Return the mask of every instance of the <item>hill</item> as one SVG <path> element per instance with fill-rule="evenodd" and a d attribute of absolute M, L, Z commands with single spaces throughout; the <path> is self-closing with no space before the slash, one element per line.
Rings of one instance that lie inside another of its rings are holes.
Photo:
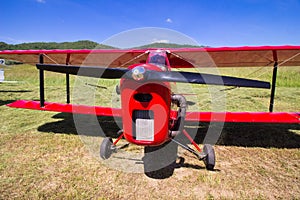
<path fill-rule="evenodd" d="M 114 47 L 97 43 L 92 41 L 86 40 L 79 40 L 81 41 L 71 42 L 63 42 L 59 43 L 55 42 L 34 42 L 30 43 L 12 44 L 8 44 L 4 42 L 0 42 L 0 50 L 13 50 L 32 49 L 96 49 L 94 48 L 101 49 L 114 49 Z"/>
<path fill-rule="evenodd" d="M 4 42 L 0 42 L 0 50 L 14 50 L 35 49 L 116 49 L 116 47 L 111 46 L 97 43 L 97 42 L 92 41 L 88 40 L 79 40 L 81 41 L 69 42 L 63 42 L 59 43 L 55 42 L 34 42 L 30 43 L 12 44 L 8 44 Z M 151 43 L 153 44 L 142 45 L 144 46 L 135 47 L 136 49 L 157 48 L 194 48 L 205 47 L 203 46 L 196 46 L 184 44 L 185 45 L 170 43 Z"/>

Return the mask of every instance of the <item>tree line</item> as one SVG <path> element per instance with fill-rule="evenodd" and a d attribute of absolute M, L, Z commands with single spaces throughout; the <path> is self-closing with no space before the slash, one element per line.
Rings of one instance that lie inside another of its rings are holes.
<path fill-rule="evenodd" d="M 59 43 L 55 42 L 36 42 L 28 43 L 12 44 L 8 44 L 4 42 L 0 42 L 0 50 L 13 50 L 40 49 L 115 49 L 117 48 L 111 46 L 100 44 L 99 43 L 88 40 L 79 40 L 81 41 L 71 42 L 63 42 Z M 188 48 L 200 47 L 204 47 L 202 46 L 182 45 L 170 43 L 151 43 L 153 44 L 144 45 L 144 46 L 136 47 L 134 47 L 139 49 L 154 48 L 183 48 L 190 47 Z"/>
<path fill-rule="evenodd" d="M 113 47 L 101 44 L 99 44 L 95 42 L 87 40 L 79 40 L 81 41 L 71 42 L 63 42 L 59 43 L 55 42 L 36 42 L 28 43 L 12 44 L 8 44 L 4 42 L 0 42 L 0 50 L 15 50 L 34 49 L 96 49 L 94 48 L 101 49 L 109 49 L 113 48 Z"/>

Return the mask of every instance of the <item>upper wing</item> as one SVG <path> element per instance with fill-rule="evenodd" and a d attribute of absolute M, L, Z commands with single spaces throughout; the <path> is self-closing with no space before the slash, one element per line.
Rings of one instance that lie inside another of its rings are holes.
<path fill-rule="evenodd" d="M 168 55 L 171 67 L 176 68 L 209 67 L 238 67 L 261 66 L 273 66 L 275 62 L 283 66 L 300 66 L 300 46 L 257 46 L 255 47 L 225 47 L 211 48 L 207 47 L 203 48 L 196 48 L 166 49 L 169 53 Z M 148 49 L 118 50 L 110 49 L 101 49 L 91 50 L 84 49 L 80 50 L 10 50 L 0 51 L 0 58 L 20 61 L 25 63 L 34 64 L 38 63 L 40 54 L 44 54 L 44 63 L 51 64 L 89 65 L 94 66 L 117 67 L 123 67 L 127 68 L 130 65 L 138 63 L 145 63 L 149 52 Z"/>
<path fill-rule="evenodd" d="M 82 65 L 92 66 L 119 67 L 124 67 L 126 68 L 130 65 L 138 63 L 145 63 L 146 61 L 148 52 L 144 50 L 127 50 L 101 49 L 91 50 L 87 49 L 73 50 L 63 50 L 57 49 L 59 50 L 8 50 L 0 51 L 0 58 L 20 61 L 24 63 L 33 64 L 39 63 L 39 55 L 42 54 L 44 59 L 44 64 L 59 64 Z"/>
<path fill-rule="evenodd" d="M 300 66 L 300 46 L 264 46 L 248 47 L 229 47 L 207 48 L 197 48 L 175 49 L 170 49 L 169 60 L 172 67 L 179 68 L 195 67 L 244 67 L 267 66 L 273 66 L 276 61 L 279 66 Z"/>

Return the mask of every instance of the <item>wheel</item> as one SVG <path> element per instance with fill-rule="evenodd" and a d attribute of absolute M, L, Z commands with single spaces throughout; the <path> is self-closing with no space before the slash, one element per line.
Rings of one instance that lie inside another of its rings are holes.
<path fill-rule="evenodd" d="M 203 148 L 203 153 L 206 155 L 204 159 L 203 160 L 207 170 L 213 170 L 215 165 L 215 153 L 213 148 L 212 145 L 208 144 L 205 144 Z"/>
<path fill-rule="evenodd" d="M 113 152 L 112 148 L 113 144 L 112 138 L 106 137 L 102 142 L 100 148 L 100 157 L 105 160 L 106 159 L 108 159 L 111 155 Z"/>

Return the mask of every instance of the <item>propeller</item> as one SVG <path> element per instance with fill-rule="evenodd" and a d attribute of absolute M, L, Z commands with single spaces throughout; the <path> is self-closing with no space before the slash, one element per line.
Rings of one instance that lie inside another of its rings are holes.
<path fill-rule="evenodd" d="M 264 88 L 270 89 L 270 83 L 268 82 L 261 81 L 234 77 L 209 74 L 188 72 L 163 71 L 159 71 L 147 70 L 142 66 L 138 66 L 132 69 L 132 70 L 120 68 L 109 68 L 90 66 L 81 66 L 63 65 L 41 64 L 36 64 L 38 69 L 61 73 L 67 73 L 75 75 L 92 77 L 99 78 L 116 79 L 120 78 L 133 79 L 140 82 L 147 81 L 177 82 L 185 83 L 200 84 L 218 85 L 231 86 L 241 87 Z"/>
<path fill-rule="evenodd" d="M 84 76 L 91 77 L 99 78 L 116 79 L 121 78 L 125 73 L 129 71 L 128 69 L 120 68 L 110 68 L 91 66 L 77 66 L 69 65 L 49 64 L 36 64 L 37 68 L 43 70 L 44 70 L 61 73 L 66 73 L 74 75 Z"/>
<path fill-rule="evenodd" d="M 162 81 L 175 82 L 187 83 L 198 84 L 219 85 L 230 86 L 243 87 L 264 88 L 270 88 L 270 83 L 261 81 L 241 78 L 232 77 L 228 76 L 224 76 L 209 74 L 202 73 L 182 72 L 165 72 L 160 74 L 160 72 L 154 71 L 154 73 L 149 73 L 147 77 L 147 80 L 155 81 L 164 80 Z"/>

